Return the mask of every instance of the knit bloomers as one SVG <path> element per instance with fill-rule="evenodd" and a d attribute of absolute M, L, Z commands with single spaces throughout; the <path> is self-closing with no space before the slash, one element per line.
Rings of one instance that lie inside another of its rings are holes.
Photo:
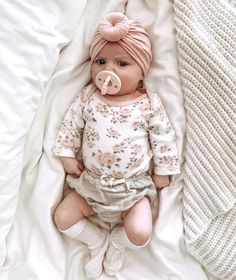
<path fill-rule="evenodd" d="M 86 170 L 78 178 L 71 175 L 67 176 L 66 180 L 69 186 L 75 189 L 77 193 L 81 195 L 93 209 L 98 216 L 98 218 L 105 222 L 118 223 L 122 221 L 122 212 L 130 208 L 145 196 L 149 198 L 150 204 L 154 201 L 157 191 L 150 175 L 144 174 L 128 178 L 117 179 L 110 176 L 99 176 Z"/>

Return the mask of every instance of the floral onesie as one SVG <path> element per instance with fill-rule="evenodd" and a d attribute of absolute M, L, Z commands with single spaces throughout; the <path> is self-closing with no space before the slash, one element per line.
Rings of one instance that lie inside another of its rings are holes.
<path fill-rule="evenodd" d="M 93 206 L 95 212 L 109 213 L 111 209 L 114 210 L 114 200 L 116 204 L 115 210 L 120 209 L 121 211 L 129 208 L 136 202 L 144 196 L 149 197 L 151 202 L 156 194 L 156 190 L 150 176 L 147 174 L 150 169 L 151 158 L 154 163 L 154 173 L 158 175 L 169 175 L 179 173 L 179 166 L 174 131 L 169 121 L 165 110 L 157 94 L 153 94 L 152 107 L 148 96 L 145 93 L 134 100 L 117 103 L 109 100 L 102 96 L 100 92 L 95 85 L 89 84 L 76 99 L 69 109 L 63 121 L 57 137 L 54 149 L 54 155 L 62 157 L 77 157 L 80 149 L 82 150 L 82 158 L 85 166 L 85 170 L 78 179 L 68 174 L 67 181 L 70 186 L 75 188 L 82 196 L 86 198 L 89 204 Z M 123 196 L 122 189 L 127 193 L 127 188 L 131 196 Z M 101 184 L 97 187 L 97 183 L 96 178 L 99 178 Z M 110 195 L 104 196 L 104 191 Z M 120 207 L 116 206 L 120 200 Z M 109 177 L 108 181 L 102 180 Z M 95 188 L 99 190 L 95 194 Z M 108 220 L 111 220 L 110 215 Z"/>
<path fill-rule="evenodd" d="M 114 178 L 131 177 L 147 172 L 150 166 L 150 161 L 153 157 L 154 165 L 154 173 L 158 175 L 169 175 L 179 173 L 179 166 L 174 132 L 163 106 L 158 95 L 153 94 L 153 108 L 151 108 L 149 97 L 144 94 L 132 101 L 115 103 L 103 97 L 95 86 L 92 84 L 85 88 L 70 107 L 64 119 L 58 134 L 54 150 L 55 155 L 76 158 L 81 147 L 84 165 L 89 171 L 98 175 L 112 175 Z"/>

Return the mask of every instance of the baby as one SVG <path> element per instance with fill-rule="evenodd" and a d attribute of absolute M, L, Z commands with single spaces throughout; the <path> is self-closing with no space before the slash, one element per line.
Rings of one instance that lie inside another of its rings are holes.
<path fill-rule="evenodd" d="M 111 13 L 102 20 L 95 35 L 90 49 L 92 82 L 82 90 L 69 109 L 59 131 L 53 153 L 60 158 L 65 170 L 68 174 L 66 180 L 69 186 L 73 189 L 58 206 L 54 215 L 55 222 L 59 230 L 66 235 L 81 241 L 87 245 L 90 251 L 90 258 L 84 267 L 88 278 L 97 278 L 102 272 L 104 268 L 106 275 L 115 275 L 123 265 L 125 247 L 134 249 L 141 248 L 147 245 L 150 239 L 152 231 L 152 224 L 151 205 L 156 195 L 156 188 L 162 188 L 169 185 L 169 175 L 180 173 L 174 132 L 166 113 L 157 94 L 147 92 L 143 87 L 143 80 L 149 69 L 152 57 L 150 40 L 148 35 L 137 21 L 131 20 L 121 13 Z M 87 218 L 95 214 L 102 221 L 112 223 L 113 227 L 110 232 L 97 226 Z M 151 160 L 154 164 L 153 176 L 149 174 Z M 82 151 L 83 167 L 78 158 L 78 152 Z"/>

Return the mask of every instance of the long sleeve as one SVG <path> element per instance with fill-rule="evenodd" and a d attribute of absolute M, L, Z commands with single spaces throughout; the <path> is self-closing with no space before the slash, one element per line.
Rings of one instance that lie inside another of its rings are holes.
<path fill-rule="evenodd" d="M 153 101 L 154 107 L 151 115 L 149 121 L 149 134 L 151 146 L 153 154 L 154 166 L 154 173 L 158 175 L 167 175 L 176 174 L 180 172 L 179 163 L 177 153 L 177 149 L 175 139 L 175 134 L 172 126 L 169 120 L 166 112 L 163 106 L 159 97 L 155 94 L 153 97 Z"/>
<path fill-rule="evenodd" d="M 62 123 L 58 133 L 54 147 L 53 152 L 56 156 L 65 157 L 70 157 L 75 158 L 81 146 L 82 137 L 84 125 L 84 121 L 82 115 L 83 108 L 83 104 L 80 97 L 77 97 L 73 103 L 72 103 L 67 112 Z"/>

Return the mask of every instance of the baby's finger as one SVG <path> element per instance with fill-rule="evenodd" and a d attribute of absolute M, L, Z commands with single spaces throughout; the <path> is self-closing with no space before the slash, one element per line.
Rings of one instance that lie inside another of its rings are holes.
<path fill-rule="evenodd" d="M 82 172 L 78 167 L 74 172 L 75 175 L 79 177 L 81 174 Z"/>
<path fill-rule="evenodd" d="M 84 171 L 85 168 L 84 167 L 83 163 L 79 161 L 78 162 L 78 169 L 79 167 L 80 171 Z"/>

